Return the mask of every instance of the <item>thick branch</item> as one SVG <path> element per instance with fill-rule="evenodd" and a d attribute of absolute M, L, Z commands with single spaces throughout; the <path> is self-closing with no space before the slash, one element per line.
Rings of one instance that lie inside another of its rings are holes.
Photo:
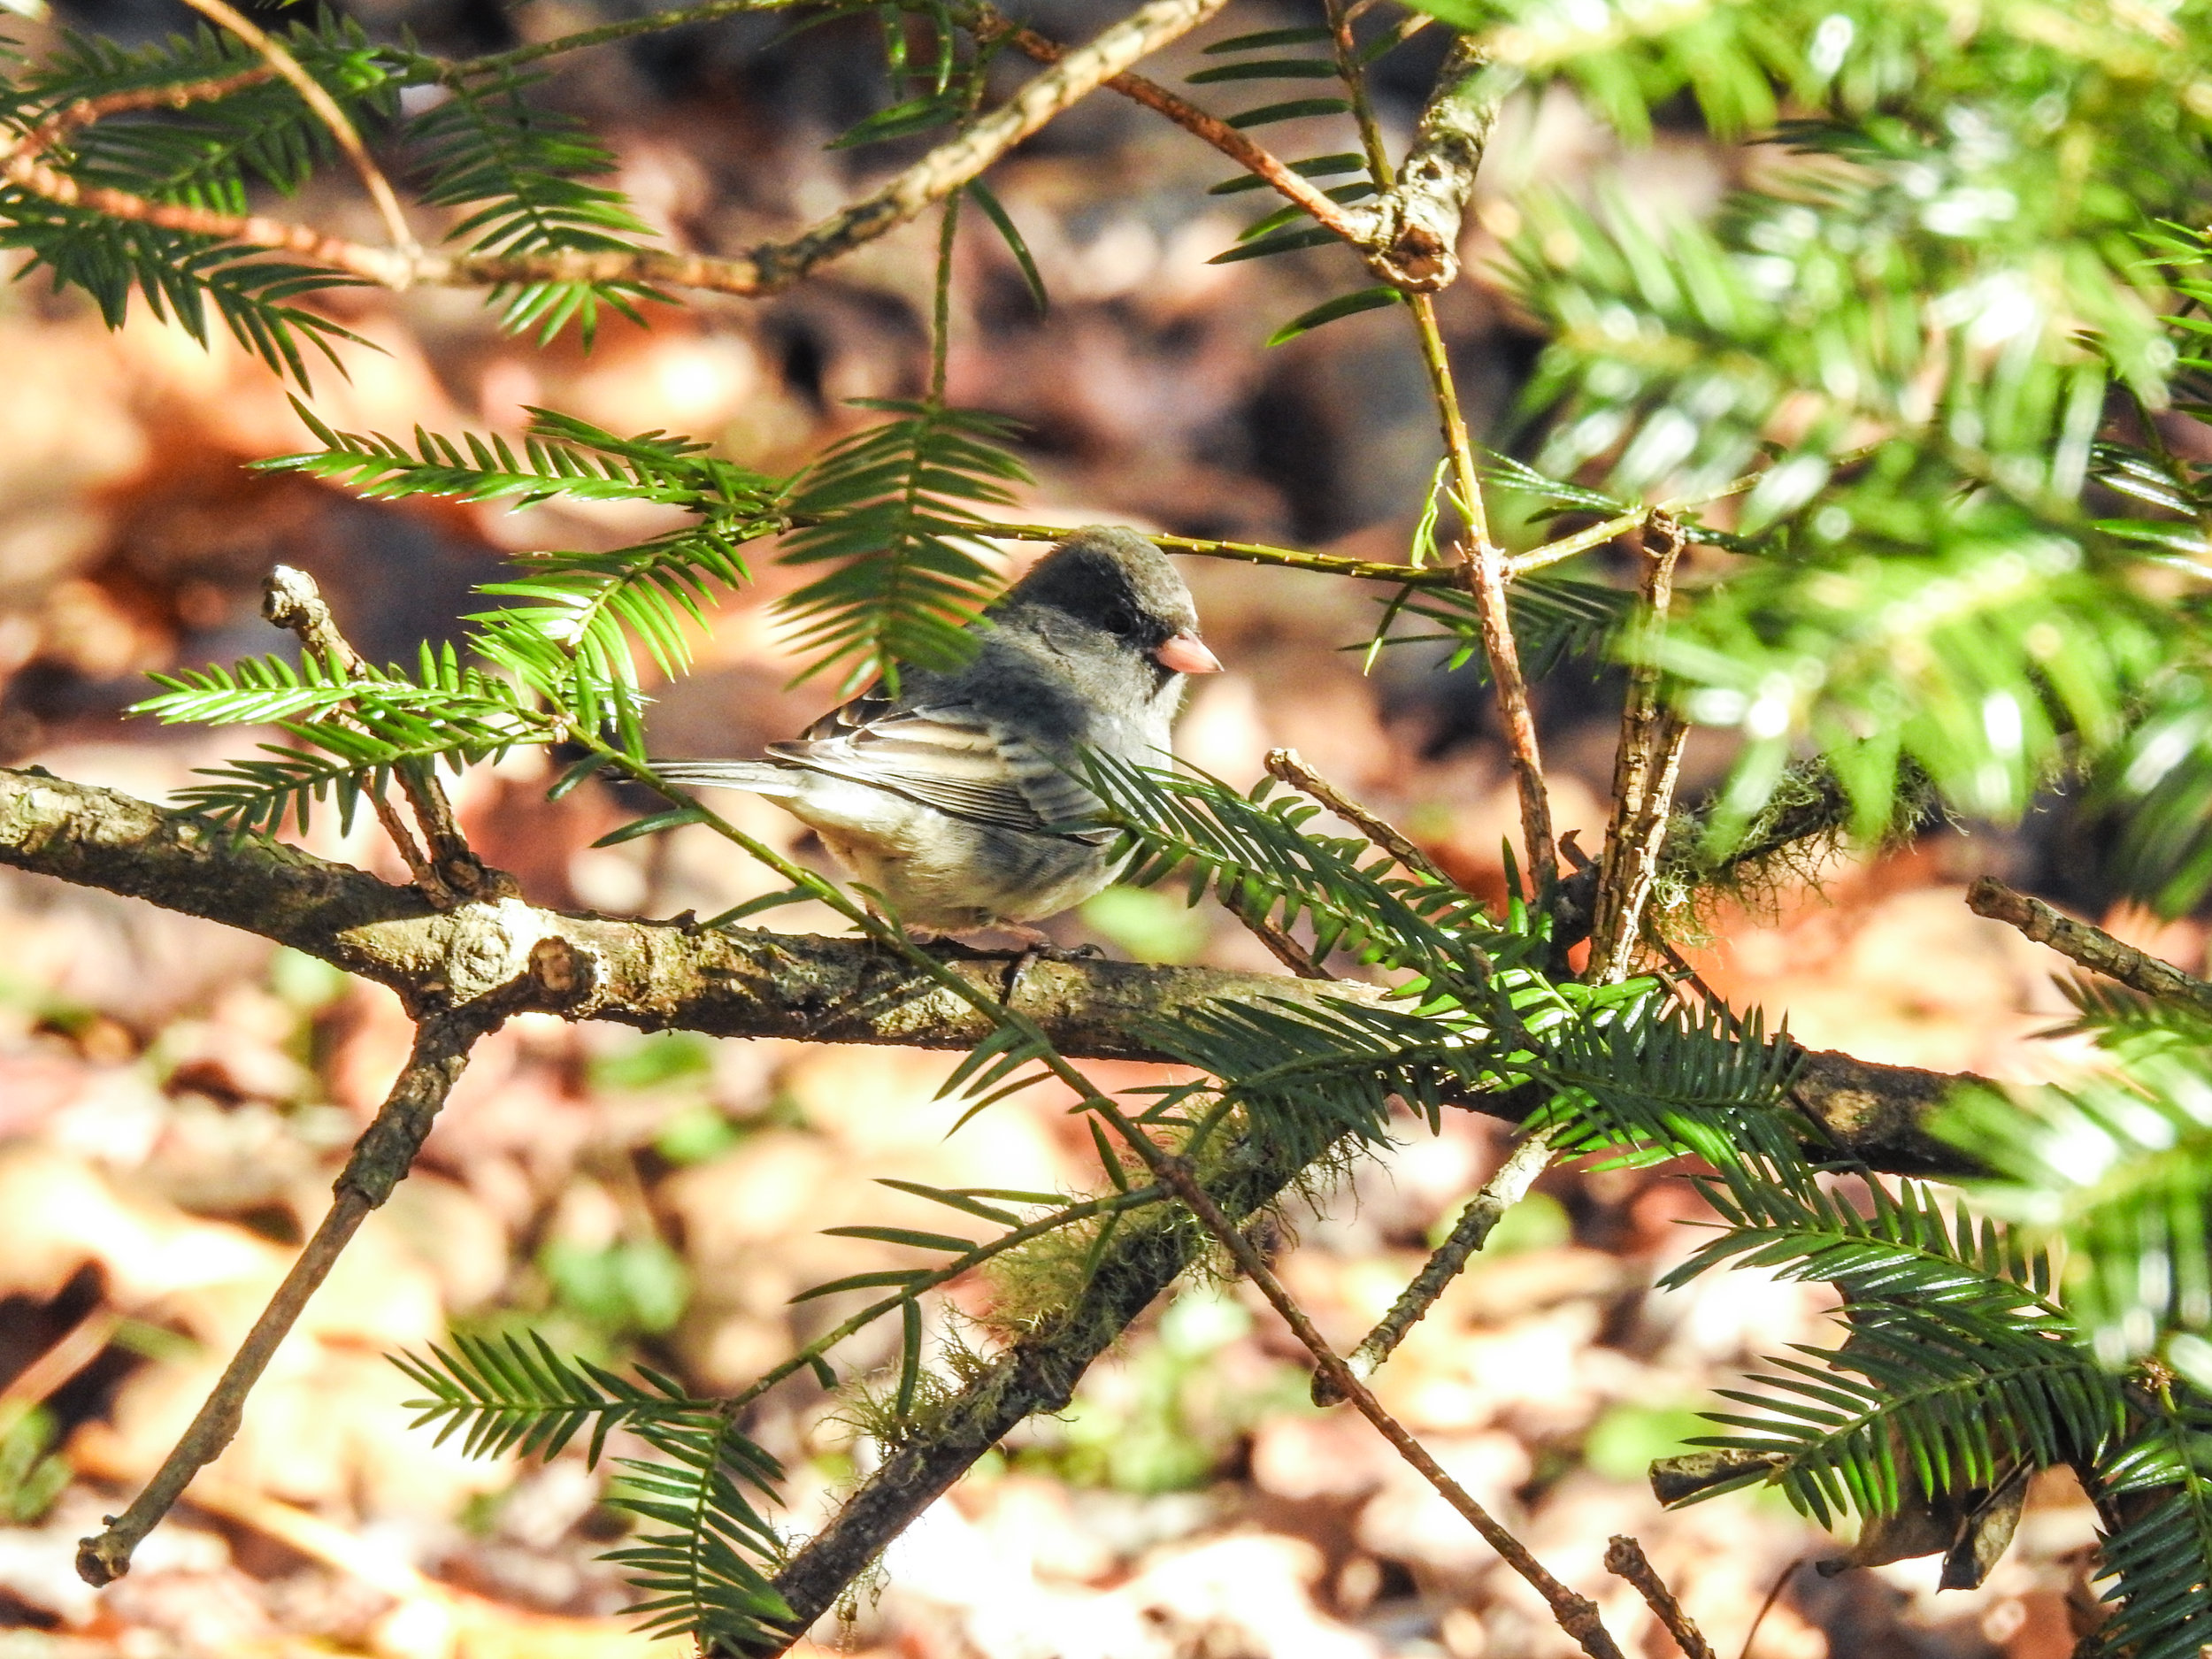
<path fill-rule="evenodd" d="M 258 838 L 232 837 L 188 815 L 34 771 L 0 771 L 0 862 L 252 931 L 395 988 L 419 1018 L 458 1008 L 528 1009 L 714 1034 L 955 1048 L 971 1047 L 995 1028 L 982 1014 L 891 950 L 865 941 L 788 936 L 554 912 L 508 896 L 435 911 L 420 893 Z M 1083 1294 L 1010 1348 L 937 1418 L 927 1439 L 896 1449 L 778 1579 L 803 1624 L 817 1617 L 895 1533 L 1025 1417 L 1064 1405 L 1084 1369 L 1204 1248 L 1187 1215 L 1166 1206 L 1130 1212 Z M 1200 1002 L 1377 997 L 1375 987 L 1343 983 L 1323 986 L 1269 975 L 1090 961 L 1037 961 L 1010 987 L 1011 1008 L 1041 1029 L 1064 1055 L 1156 1061 L 1172 1059 L 1147 1036 L 1154 1023 Z M 1792 1098 L 1813 1118 L 1813 1136 L 1878 1169 L 1909 1173 L 1970 1174 L 1970 1161 L 1927 1135 L 1920 1125 L 1959 1078 L 1871 1065 L 1839 1055 L 1808 1055 Z M 1317 1150 L 1254 1140 L 1229 1143 L 1199 1173 L 1212 1205 L 1234 1223 L 1268 1202 Z M 1010 988 L 1007 957 L 956 956 L 950 969 L 993 997 Z M 1457 1102 L 1516 1122 L 1540 1102 L 1532 1092 Z"/>
<path fill-rule="evenodd" d="M 234 838 L 192 815 L 33 771 L 0 770 L 0 862 L 239 927 L 393 988 L 417 1011 L 457 1006 L 531 974 L 533 1006 L 575 1018 L 605 1018 L 650 1030 L 684 1028 L 716 1035 L 964 1049 L 990 1033 L 989 1022 L 891 952 L 866 941 L 562 913 L 507 897 L 436 912 L 417 891 L 260 838 Z M 1070 1056 L 1171 1061 L 1147 1034 L 1152 1024 L 1199 1002 L 1378 998 L 1379 991 L 1355 982 L 1323 986 L 1267 974 L 1097 961 L 1038 960 L 1020 975 L 1010 1002 Z M 1976 1172 L 1972 1161 L 1922 1127 L 1951 1088 L 1970 1078 L 1869 1064 L 1839 1053 L 1808 1053 L 1793 1092 L 1821 1136 L 1839 1152 L 1886 1172 L 1955 1177 Z M 955 957 L 952 971 L 995 995 L 1005 987 L 1010 959 L 980 955 Z M 1517 1121 L 1526 1106 L 1508 1100 L 1469 1101 L 1470 1107 Z"/>

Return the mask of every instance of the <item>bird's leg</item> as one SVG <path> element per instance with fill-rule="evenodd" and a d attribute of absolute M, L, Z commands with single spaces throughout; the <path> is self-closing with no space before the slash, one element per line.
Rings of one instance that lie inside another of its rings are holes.
<path fill-rule="evenodd" d="M 1009 934 L 1020 942 L 1018 951 L 1008 953 L 1012 958 L 1001 1000 L 1002 1005 L 1010 1003 L 1018 991 L 1024 974 L 1039 960 L 1084 960 L 1096 958 L 1102 954 L 1097 946 L 1089 943 L 1071 948 L 1060 947 L 1048 933 L 1024 924 L 1000 920 L 992 930 Z"/>
<path fill-rule="evenodd" d="M 1043 931 L 1018 923 L 1001 923 L 1001 930 L 1011 934 L 1020 941 L 1020 948 L 1010 966 L 1001 1000 L 1002 1006 L 1010 1004 L 1018 992 L 1022 978 L 1034 963 L 1056 949 L 1055 941 Z"/>

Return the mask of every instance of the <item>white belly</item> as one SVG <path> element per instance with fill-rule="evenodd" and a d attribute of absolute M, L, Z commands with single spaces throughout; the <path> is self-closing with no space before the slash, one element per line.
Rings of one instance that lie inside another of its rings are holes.
<path fill-rule="evenodd" d="M 955 933 L 978 931 L 1001 922 L 1029 922 L 1078 905 L 1110 883 L 1115 865 L 1109 849 L 1071 841 L 979 826 L 867 786 L 817 773 L 786 804 L 814 829 L 856 883 L 879 893 L 904 925 L 933 932 Z"/>

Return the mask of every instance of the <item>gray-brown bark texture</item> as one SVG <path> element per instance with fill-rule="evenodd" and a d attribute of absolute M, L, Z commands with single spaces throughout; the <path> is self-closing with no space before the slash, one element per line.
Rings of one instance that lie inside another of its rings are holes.
<path fill-rule="evenodd" d="M 550 910 L 510 897 L 436 912 L 414 890 L 263 839 L 233 837 L 189 814 L 32 770 L 0 770 L 0 862 L 237 926 L 391 987 L 418 1016 L 502 992 L 506 1006 L 722 1036 L 958 1048 L 972 1046 L 991 1029 L 981 1014 L 919 974 L 896 954 L 864 940 L 792 935 Z M 1095 961 L 1034 961 L 1019 974 L 1010 1001 L 1071 1057 L 1169 1061 L 1146 1032 L 1151 1023 L 1200 1002 L 1378 997 L 1374 987 L 1229 971 Z M 1957 1077 L 1809 1051 L 1792 1090 L 1793 1102 L 1838 1154 L 1893 1174 L 1970 1174 L 1970 1161 L 1927 1133 L 1926 1121 Z M 959 956 L 952 970 L 997 996 L 1015 965 L 1008 956 Z M 1472 1109 L 1517 1120 L 1526 1108 L 1505 1096 L 1465 1102 Z"/>

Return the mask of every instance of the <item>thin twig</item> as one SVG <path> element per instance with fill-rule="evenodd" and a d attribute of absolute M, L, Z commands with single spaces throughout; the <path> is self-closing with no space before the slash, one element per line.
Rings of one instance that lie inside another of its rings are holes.
<path fill-rule="evenodd" d="M 9 145 L 0 149 L 0 159 L 36 157 L 73 130 L 115 114 L 161 109 L 180 110 L 196 103 L 217 101 L 275 78 L 276 71 L 265 64 L 228 75 L 156 87 L 130 88 L 75 101 L 53 111 Z"/>
<path fill-rule="evenodd" d="M 1689 511 L 1746 492 L 1756 487 L 1769 473 L 1764 471 L 1746 473 L 1713 488 L 1671 498 L 1655 506 L 1637 508 L 1505 560 L 1508 579 L 1517 579 L 1594 548 L 1647 525 L 1661 515 L 1678 518 Z M 1868 444 L 1845 452 L 1833 458 L 1837 469 L 1851 465 L 1870 455 L 1880 445 Z"/>
<path fill-rule="evenodd" d="M 699 25 L 744 13 L 788 9 L 804 4 L 807 0 L 705 0 L 705 4 L 669 8 L 452 63 L 421 54 L 407 61 L 419 73 L 427 72 L 437 83 L 457 88 L 469 81 L 503 73 L 549 58 L 632 37 Z"/>
<path fill-rule="evenodd" d="M 30 155 L 14 154 L 7 160 L 0 180 L 60 206 L 83 208 L 117 219 L 206 236 L 266 250 L 289 252 L 381 286 L 403 289 L 419 281 L 453 284 L 503 280 L 463 272 L 464 262 L 444 256 L 376 248 L 262 215 L 238 215 L 182 204 L 158 203 L 127 191 L 85 184 Z"/>
<path fill-rule="evenodd" d="M 311 578 L 289 566 L 274 566 L 265 582 L 264 618 L 298 635 L 305 650 L 324 657 L 331 666 L 349 679 L 360 678 L 365 665 L 337 628 Z M 457 901 L 380 785 L 373 784 L 367 792 L 375 815 L 423 894 L 438 908 L 450 908 Z"/>
<path fill-rule="evenodd" d="M 1146 532 L 1146 538 L 1165 549 L 1178 553 L 1303 571 L 1319 574 L 1389 582 L 1420 588 L 1455 588 L 1461 584 L 1455 572 L 1446 566 L 1423 566 L 1356 559 L 1266 544 Z M 992 539 L 1023 541 L 1059 541 L 1069 534 L 1068 526 L 994 523 L 977 533 Z"/>
<path fill-rule="evenodd" d="M 1792 1577 L 1805 1564 L 1809 1557 L 1801 1556 L 1788 1563 L 1777 1578 L 1747 1631 L 1738 1659 L 1749 1659 L 1759 1631 L 1770 1610 L 1776 1605 Z"/>
<path fill-rule="evenodd" d="M 427 1018 L 418 1026 L 411 1055 L 375 1119 L 360 1137 L 335 1184 L 334 1202 L 192 1422 L 147 1486 L 119 1517 L 110 1517 L 104 1532 L 81 1540 L 75 1562 L 80 1578 L 97 1587 L 127 1574 L 134 1548 L 174 1504 L 199 1470 L 219 1456 L 239 1429 L 245 1400 L 275 1351 L 368 1213 L 384 1202 L 404 1174 L 464 1067 L 474 1041 L 498 1024 L 500 1016 L 475 1006 Z"/>
<path fill-rule="evenodd" d="M 1367 89 L 1351 19 L 1339 0 L 1325 0 L 1325 13 L 1330 28 L 1332 54 L 1339 80 L 1345 86 L 1371 178 L 1379 195 L 1389 191 L 1394 181 L 1394 173 Z"/>
<path fill-rule="evenodd" d="M 1509 621 L 1502 553 L 1489 532 L 1479 470 L 1432 299 L 1424 293 L 1409 298 L 1456 486 L 1456 499 L 1466 520 L 1465 534 L 1454 571 L 1472 598 L 1516 781 L 1525 848 L 1537 895 L 1548 895 L 1557 880 L 1557 855 L 1533 714 Z"/>
<path fill-rule="evenodd" d="M 1271 776 L 1307 794 L 1335 815 L 1357 827 L 1375 846 L 1386 852 L 1409 872 L 1448 887 L 1455 885 L 1404 833 L 1342 792 L 1314 771 L 1293 749 L 1278 748 L 1266 754 L 1263 765 Z"/>
<path fill-rule="evenodd" d="M 1300 789 L 1356 827 L 1410 872 L 1448 887 L 1453 885 L 1408 838 L 1372 812 L 1344 795 L 1311 769 L 1294 750 L 1279 748 L 1269 752 L 1263 764 L 1271 776 Z M 1270 923 L 1231 905 L 1232 913 L 1286 966 L 1300 978 L 1326 980 L 1335 978 L 1286 933 Z"/>
<path fill-rule="evenodd" d="M 1356 219 L 1318 188 L 1241 132 L 1148 79 L 1125 71 L 1101 84 L 1156 112 L 1208 143 L 1307 212 L 1317 223 L 1357 246 L 1361 231 Z M 956 21 L 971 29 L 979 43 L 1002 42 L 1035 61 L 1047 64 L 1058 62 L 1070 49 L 1010 19 L 986 0 L 969 4 L 956 4 L 948 10 Z"/>
<path fill-rule="evenodd" d="M 327 90 L 311 77 L 288 50 L 224 0 L 185 0 L 188 5 L 237 36 L 259 53 L 275 73 L 289 84 L 323 125 L 355 170 L 382 219 L 395 248 L 407 253 L 418 247 L 396 193 L 375 164 L 349 117 Z"/>
<path fill-rule="evenodd" d="M 1313 981 L 1333 981 L 1336 977 L 1326 971 L 1292 936 L 1273 923 L 1235 904 L 1225 905 L 1231 915 L 1262 943 L 1294 976 Z"/>
<path fill-rule="evenodd" d="M 436 908 L 451 909 L 473 893 L 458 889 L 446 868 L 454 862 L 450 842 L 442 848 L 429 832 L 433 821 L 450 826 L 451 813 L 440 786 L 419 769 L 394 769 L 432 843 L 425 851 L 380 786 L 367 791 L 379 821 L 395 844 L 419 888 Z M 361 679 L 366 672 L 365 664 L 344 637 L 312 578 L 294 567 L 274 566 L 265 581 L 263 616 L 273 625 L 296 634 L 306 651 L 319 657 L 348 679 Z M 457 841 L 457 828 L 449 835 Z"/>
<path fill-rule="evenodd" d="M 1977 879 L 1968 890 L 1967 903 L 1975 913 L 2008 923 L 2036 942 L 2046 944 L 2089 970 L 2157 1000 L 2184 1004 L 2212 1017 L 2212 985 L 2120 941 L 2101 929 L 2069 918 L 2044 902 L 2022 894 L 1988 876 Z"/>
<path fill-rule="evenodd" d="M 1601 870 L 1593 909 L 1591 955 L 1586 977 L 1591 983 L 1614 983 L 1624 978 L 1632 967 L 1644 904 L 1655 879 L 1686 729 L 1660 702 L 1661 676 L 1650 643 L 1668 617 L 1675 566 L 1686 541 L 1678 524 L 1667 515 L 1654 513 L 1640 538 L 1646 565 L 1640 618 L 1645 645 L 1632 660 L 1617 749 L 1613 804 L 1601 860 Z"/>
<path fill-rule="evenodd" d="M 1600 522 L 1519 555 L 1509 557 L 1503 563 L 1508 580 L 1517 580 L 1537 570 L 1561 562 L 1611 541 L 1644 526 L 1655 510 L 1640 508 Z"/>
<path fill-rule="evenodd" d="M 1688 1659 L 1717 1659 L 1708 1641 L 1651 1564 L 1636 1540 L 1624 1534 L 1611 1537 L 1604 1561 L 1607 1570 L 1628 1581 L 1640 1594 Z"/>
<path fill-rule="evenodd" d="M 1482 1188 L 1466 1203 L 1450 1233 L 1383 1317 L 1345 1360 L 1348 1370 L 1363 1381 L 1375 1373 L 1485 1243 L 1507 1210 L 1521 1200 L 1552 1160 L 1554 1147 L 1548 1133 L 1540 1130 L 1519 1141 Z M 1341 1402 L 1328 1372 L 1316 1371 L 1310 1393 L 1316 1405 L 1329 1406 Z"/>
<path fill-rule="evenodd" d="M 1458 220 L 1472 191 L 1496 113 L 1497 92 L 1482 88 L 1480 49 L 1463 35 L 1449 50 L 1422 116 L 1421 132 L 1402 180 L 1377 207 L 1383 233 L 1370 264 L 1404 286 L 1452 470 L 1465 530 L 1455 571 L 1472 599 L 1516 781 L 1525 849 L 1536 895 L 1548 902 L 1558 879 L 1556 849 L 1534 718 L 1509 619 L 1504 554 L 1491 534 L 1477 460 L 1431 293 L 1455 276 Z M 1409 211 L 1417 196 L 1422 211 Z"/>
<path fill-rule="evenodd" d="M 1125 71 L 1106 78 L 1102 86 L 1157 112 L 1225 155 L 1348 242 L 1358 241 L 1359 224 L 1321 190 L 1245 134 L 1147 78 Z M 441 84 L 456 85 L 583 48 L 749 12 L 786 9 L 804 0 L 709 0 L 709 4 L 669 9 L 457 63 L 444 64 L 426 57 L 413 61 Z M 1064 58 L 1070 48 L 1011 19 L 987 0 L 955 0 L 943 13 L 985 45 L 1004 43 L 1039 64 L 1052 65 Z"/>
<path fill-rule="evenodd" d="M 818 265 L 905 223 L 984 171 L 1002 155 L 1115 75 L 1199 26 L 1220 9 L 1226 0 L 1153 0 L 1085 44 L 1070 50 L 1009 98 L 879 188 L 787 242 L 756 248 L 745 257 L 757 270 L 755 292 L 772 292 L 792 285 Z"/>
<path fill-rule="evenodd" d="M 1107 1098 L 1094 1094 L 1089 1103 L 1136 1149 L 1159 1179 L 1181 1199 L 1209 1233 L 1227 1249 L 1310 1353 L 1339 1396 L 1350 1402 L 1510 1566 L 1546 1600 L 1557 1624 L 1594 1659 L 1621 1659 L 1620 1650 L 1604 1626 L 1595 1604 L 1560 1582 L 1439 1464 L 1420 1441 L 1390 1414 L 1330 1345 L 1270 1269 L 1251 1240 L 1224 1215 L 1186 1163 L 1160 1148 Z"/>

